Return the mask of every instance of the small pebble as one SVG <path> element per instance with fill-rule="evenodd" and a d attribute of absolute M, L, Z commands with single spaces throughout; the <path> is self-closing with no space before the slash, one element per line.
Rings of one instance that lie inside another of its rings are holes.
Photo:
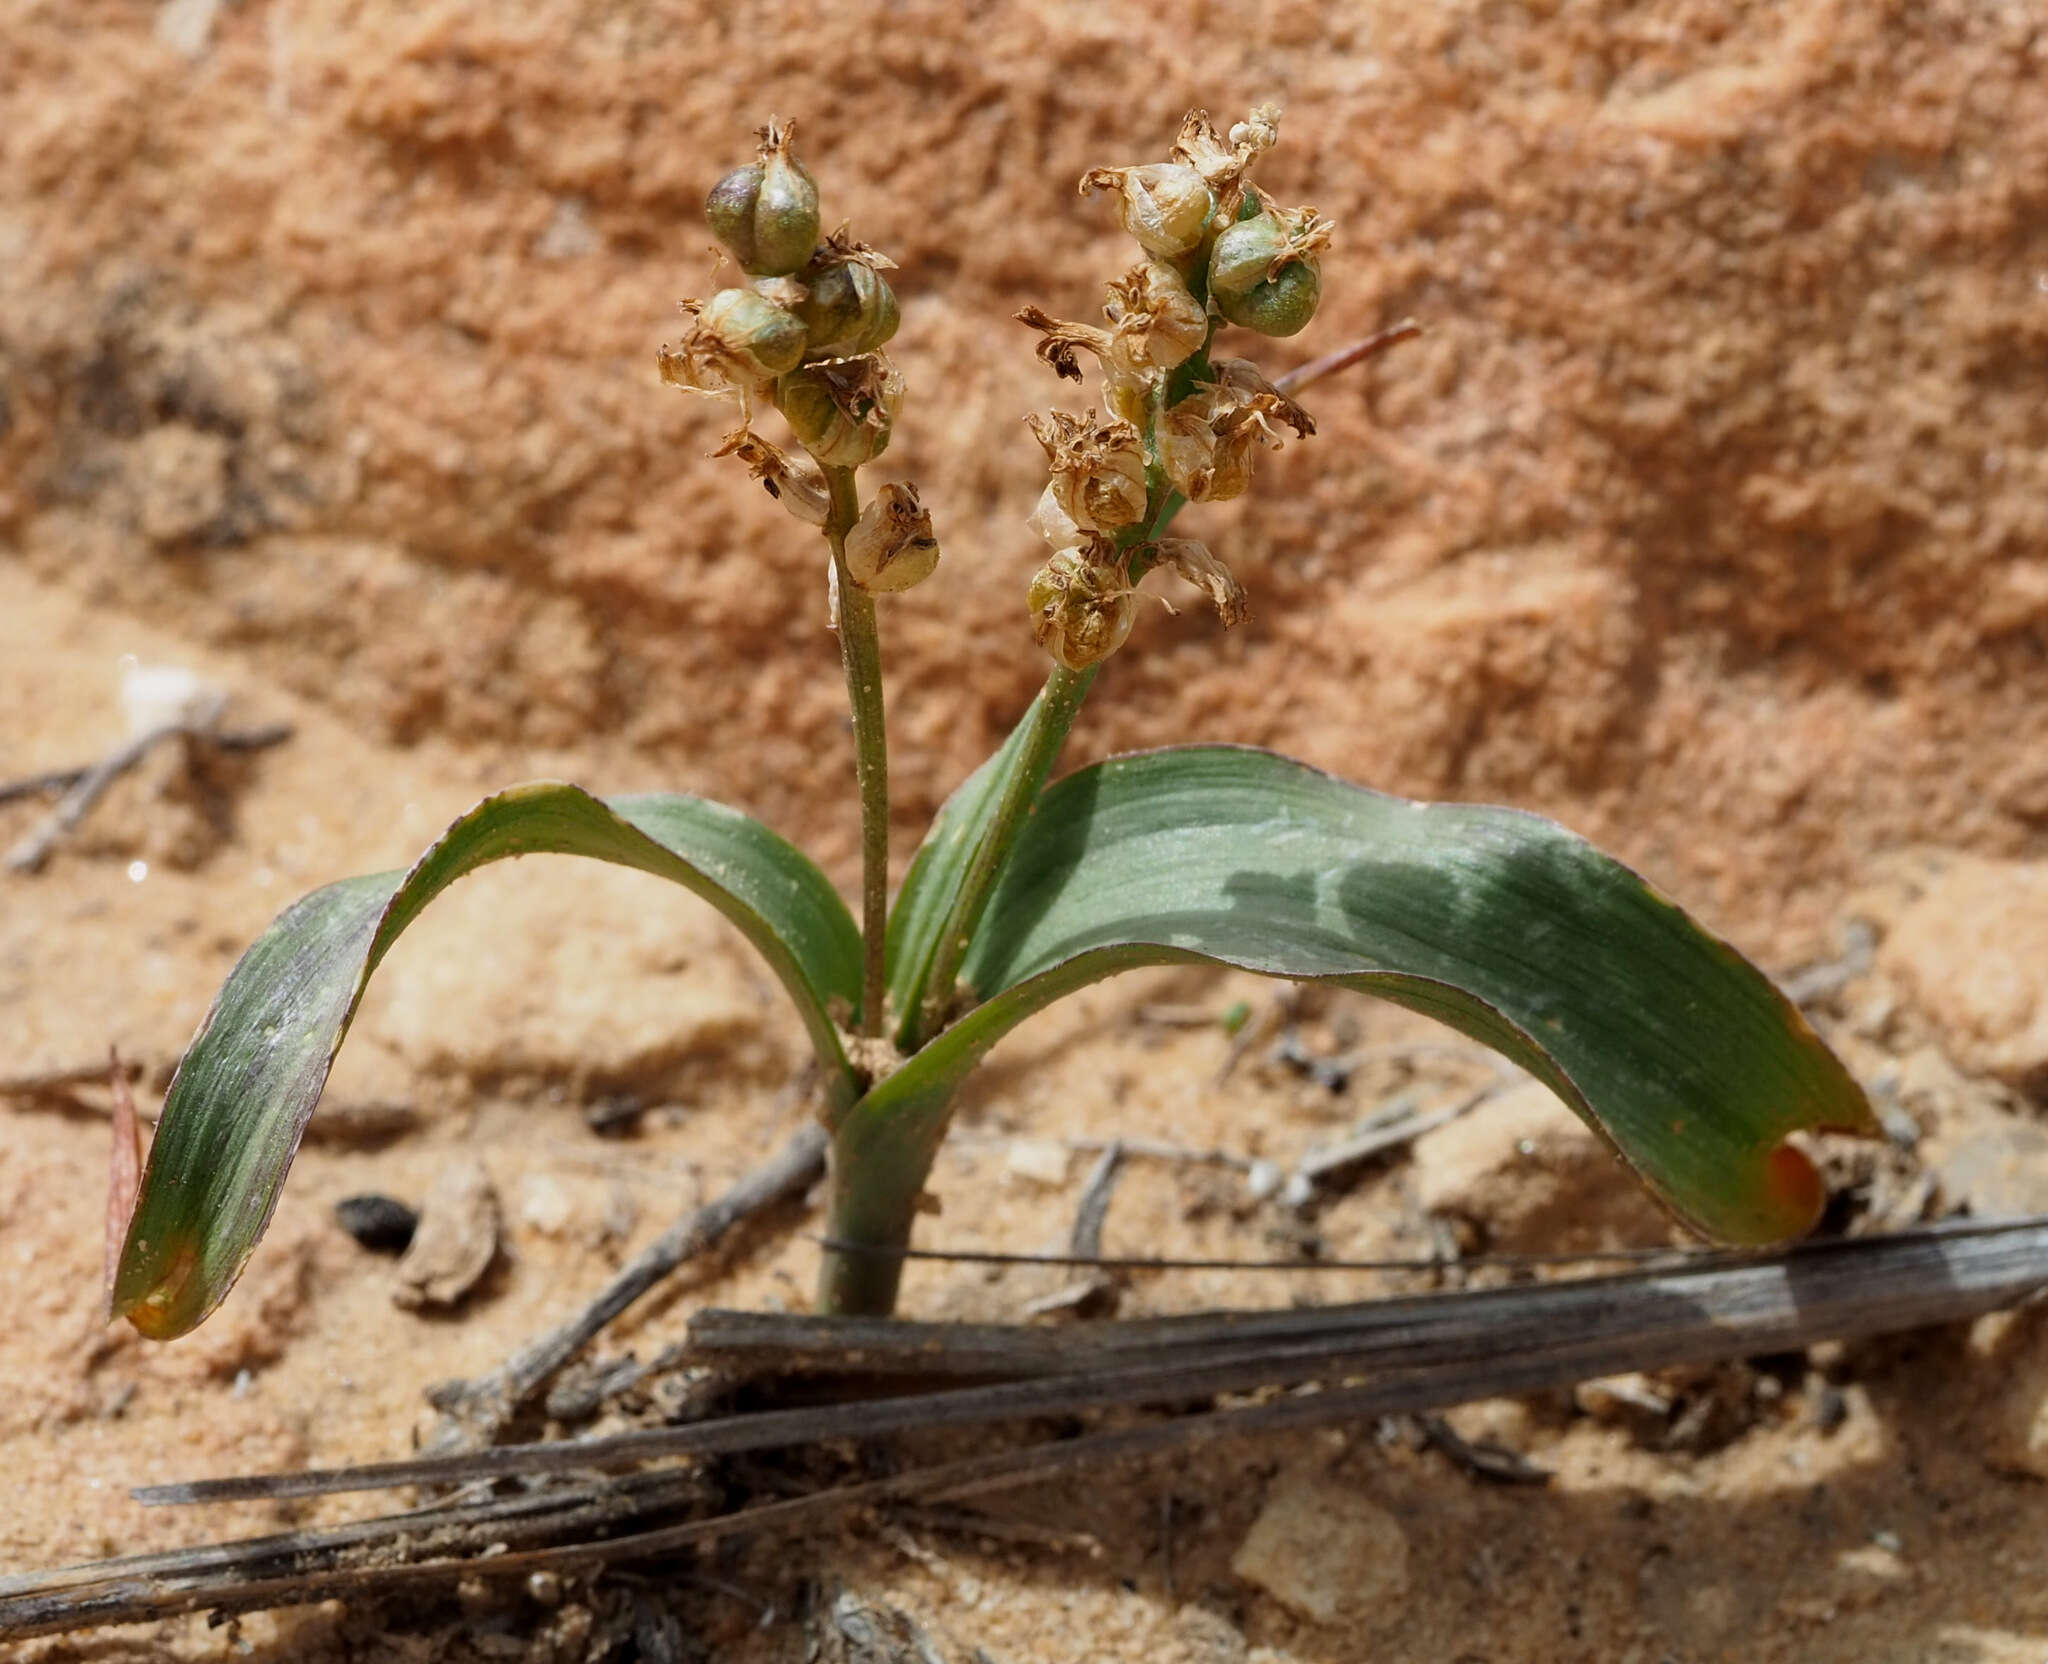
<path fill-rule="evenodd" d="M 417 1212 L 401 1201 L 387 1195 L 368 1193 L 344 1198 L 335 1204 L 335 1218 L 340 1227 L 365 1249 L 379 1253 L 402 1254 L 410 1244 L 418 1224 Z"/>

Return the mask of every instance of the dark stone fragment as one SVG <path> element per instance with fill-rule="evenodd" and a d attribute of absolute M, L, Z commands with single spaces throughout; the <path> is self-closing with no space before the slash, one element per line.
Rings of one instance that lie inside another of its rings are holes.
<path fill-rule="evenodd" d="M 394 1197 L 371 1193 L 344 1198 L 335 1205 L 335 1216 L 339 1226 L 363 1247 L 378 1253 L 402 1254 L 410 1244 L 418 1223 L 418 1213 Z"/>

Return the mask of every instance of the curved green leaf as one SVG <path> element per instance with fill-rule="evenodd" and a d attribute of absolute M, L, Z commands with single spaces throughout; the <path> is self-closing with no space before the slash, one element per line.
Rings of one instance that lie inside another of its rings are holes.
<path fill-rule="evenodd" d="M 1741 1244 L 1778 1240 L 1809 1228 L 1823 1199 L 1817 1173 L 1785 1138 L 1799 1129 L 1875 1130 L 1864 1094 L 1771 981 L 1639 877 L 1563 828 L 1530 814 L 1492 807 L 1418 804 L 1370 792 L 1266 751 L 1199 746 L 1119 758 L 1077 772 L 1046 793 L 1015 849 L 964 971 L 986 1001 L 874 1089 L 842 1121 L 837 1161 L 849 1174 L 865 1159 L 877 1178 L 864 1199 L 848 1187 L 833 1234 L 876 1241 L 890 1211 L 913 1202 L 955 1088 L 998 1037 L 1063 994 L 1126 967 L 1206 961 L 1292 979 L 1336 981 L 1425 1013 L 1500 1051 L 1544 1081 L 1602 1135 L 1672 1211 L 1708 1235 Z"/>
<path fill-rule="evenodd" d="M 1077 672 L 1055 666 L 1040 692 L 1000 748 L 947 800 L 916 856 L 890 920 L 885 948 L 897 1044 L 906 1052 L 915 1052 L 942 1022 L 959 984 L 957 966 L 976 932 L 1019 830 L 1027 821 L 1096 673 L 1095 667 Z"/>
<path fill-rule="evenodd" d="M 111 1296 L 112 1311 L 154 1338 L 169 1338 L 198 1324 L 223 1298 L 267 1226 L 291 1160 L 370 975 L 403 930 L 447 885 L 488 862 L 533 853 L 574 853 L 632 867 L 681 883 L 717 907 L 762 952 L 795 1001 L 841 1105 L 857 1087 L 828 1005 L 857 1002 L 862 974 L 858 930 L 830 882 L 805 856 L 766 827 L 733 809 L 697 798 L 653 795 L 601 801 L 573 786 L 543 781 L 496 794 L 457 820 L 410 871 L 349 879 L 319 889 L 284 912 L 235 967 L 176 1073 L 156 1134 Z"/>
<path fill-rule="evenodd" d="M 1027 732 L 1038 709 L 1041 694 L 998 749 L 946 799 L 915 854 L 890 915 L 886 939 L 888 999 L 902 1038 L 911 1032 L 937 952 L 939 936 L 959 894 L 976 849 L 1021 760 Z"/>

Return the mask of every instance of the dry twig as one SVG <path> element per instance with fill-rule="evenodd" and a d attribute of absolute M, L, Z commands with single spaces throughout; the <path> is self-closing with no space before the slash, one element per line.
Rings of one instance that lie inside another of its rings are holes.
<path fill-rule="evenodd" d="M 283 742 L 294 732 L 288 723 L 244 731 L 218 731 L 207 725 L 178 722 L 156 727 L 128 740 L 99 762 L 77 770 L 53 771 L 0 786 L 0 802 L 63 784 L 68 789 L 49 814 L 8 852 L 3 863 L 9 870 L 31 873 L 39 870 L 57 844 L 85 818 L 115 780 L 137 764 L 160 743 L 175 737 L 201 741 L 222 750 L 253 751 Z"/>
<path fill-rule="evenodd" d="M 488 1445 L 532 1398 L 596 1335 L 683 1263 L 714 1248 L 734 1226 L 764 1210 L 803 1193 L 823 1175 L 828 1136 L 816 1122 L 808 1122 L 776 1155 L 738 1180 L 727 1192 L 678 1221 L 618 1272 L 594 1300 L 565 1323 L 527 1345 L 486 1376 L 442 1387 L 434 1397 L 443 1419 L 426 1444 L 428 1451 L 466 1450 Z"/>
<path fill-rule="evenodd" d="M 576 1488 L 299 1534 L 0 1580 L 0 1639 L 211 1608 L 230 1612 L 433 1582 L 642 1561 L 740 1532 L 804 1531 L 833 1516 L 886 1501 L 949 1501 L 1196 1443 L 1425 1411 L 1481 1397 L 1538 1391 L 1626 1369 L 1697 1363 L 1965 1319 L 2030 1296 L 2048 1283 L 2048 1217 L 1819 1243 L 1747 1262 L 1327 1308 L 1151 1320 L 1058 1330 L 753 1316 L 746 1350 L 758 1361 L 779 1330 L 785 1359 L 901 1376 L 908 1361 L 975 1359 L 984 1372 L 1013 1374 L 1004 1382 L 815 1408 L 771 1411 L 615 1437 L 341 1471 L 161 1487 L 138 1495 L 149 1501 L 279 1497 L 379 1486 L 554 1473 L 582 1475 Z M 1183 1401 L 1196 1395 L 1339 1382 L 1253 1402 L 899 1471 L 885 1477 L 673 1522 L 659 1522 L 658 1507 L 684 1507 L 689 1478 L 659 1471 L 593 1484 L 588 1472 L 660 1457 L 847 1439 L 1118 1404 Z"/>

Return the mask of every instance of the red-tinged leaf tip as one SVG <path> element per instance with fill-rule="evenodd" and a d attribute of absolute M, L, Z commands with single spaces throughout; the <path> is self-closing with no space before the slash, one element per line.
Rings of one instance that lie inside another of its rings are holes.
<path fill-rule="evenodd" d="M 116 1278 L 139 1187 L 142 1157 L 140 1129 L 126 1069 L 116 1049 L 110 1047 L 110 1075 L 113 1097 L 108 1195 L 105 1219 L 105 1251 L 103 1292 L 108 1314 L 111 1320 Z"/>
<path fill-rule="evenodd" d="M 1826 1186 L 1820 1173 L 1811 1160 L 1796 1146 L 1786 1142 L 1773 1150 L 1768 1161 L 1768 1185 L 1790 1224 L 1786 1232 L 1788 1236 L 1804 1235 L 1818 1221 L 1826 1200 Z"/>
<path fill-rule="evenodd" d="M 169 1252 L 163 1274 L 144 1293 L 123 1303 L 117 1301 L 112 1316 L 125 1317 L 146 1339 L 170 1340 L 197 1326 L 212 1306 L 189 1298 L 200 1262 L 198 1246 L 187 1241 Z"/>

